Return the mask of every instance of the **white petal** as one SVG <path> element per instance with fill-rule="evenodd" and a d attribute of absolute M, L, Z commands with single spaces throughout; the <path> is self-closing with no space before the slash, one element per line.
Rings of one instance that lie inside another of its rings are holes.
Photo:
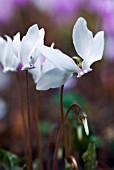
<path fill-rule="evenodd" d="M 4 55 L 5 55 L 6 44 L 7 44 L 5 40 L 1 37 L 0 38 L 0 61 L 3 65 L 5 59 Z"/>
<path fill-rule="evenodd" d="M 39 30 L 39 44 L 44 44 L 44 40 L 45 30 L 43 28 Z"/>
<path fill-rule="evenodd" d="M 40 56 L 39 56 L 37 60 L 37 62 L 36 60 L 34 67 L 35 65 L 35 68 L 30 70 L 29 72 L 31 73 L 35 82 L 36 83 L 38 79 L 38 77 L 39 77 L 43 74 L 52 69 L 56 67 L 48 60 L 46 58 L 44 62 L 41 61 Z"/>
<path fill-rule="evenodd" d="M 34 82 L 37 83 L 38 79 L 41 75 L 41 71 L 42 65 L 41 67 L 40 56 L 35 63 L 34 67 L 35 65 L 35 68 L 29 70 L 29 73 L 31 73 L 33 78 Z"/>
<path fill-rule="evenodd" d="M 80 78 L 83 74 L 84 76 L 84 73 L 81 69 L 79 73 L 78 72 L 77 78 Z"/>
<path fill-rule="evenodd" d="M 14 36 L 13 43 L 13 49 L 16 56 L 20 59 L 20 44 L 21 46 L 20 42 L 21 44 L 20 39 L 20 33 L 19 32 Z"/>
<path fill-rule="evenodd" d="M 42 73 L 44 73 L 56 67 L 55 66 L 55 65 L 47 59 L 46 59 L 43 65 L 42 69 Z"/>
<path fill-rule="evenodd" d="M 23 37 L 21 45 L 21 55 L 20 53 L 21 57 L 21 60 L 24 66 L 24 64 L 29 64 L 30 58 L 32 56 L 32 52 L 33 54 L 35 49 L 36 52 L 36 46 L 38 42 L 39 38 L 39 30 L 37 25 L 36 24 L 32 26 L 31 26 L 28 31 L 26 35 Z"/>
<path fill-rule="evenodd" d="M 35 83 L 37 83 L 38 79 L 38 78 L 40 75 L 40 71 L 39 67 L 35 67 L 37 68 L 30 69 L 29 72 L 30 73 L 32 74 L 32 77 Z"/>
<path fill-rule="evenodd" d="M 50 70 L 43 74 L 42 75 L 39 79 L 37 83 L 36 88 L 38 90 L 47 90 L 51 88 L 55 88 L 59 87 L 64 84 L 65 84 L 65 82 L 69 80 L 69 79 L 72 75 L 72 74 L 65 72 L 57 68 L 54 68 Z"/>
<path fill-rule="evenodd" d="M 91 61 L 88 61 L 92 63 L 91 64 L 94 62 L 102 59 L 104 48 L 104 31 L 99 31 L 101 32 L 98 32 L 94 38 L 94 43 L 93 48 L 90 54 L 89 60 Z"/>
<path fill-rule="evenodd" d="M 93 42 L 93 36 L 92 32 L 88 30 L 87 25 L 87 23 L 85 19 L 81 17 L 80 17 L 75 24 L 73 30 L 73 36 L 72 34 L 73 42 L 74 46 L 79 56 L 83 59 L 87 58 L 91 50 Z"/>
<path fill-rule="evenodd" d="M 76 72 L 78 73 L 80 69 L 78 67 L 72 59 L 68 56 L 60 51 L 61 50 L 50 48 L 52 47 L 48 47 L 43 45 L 40 49 L 42 54 L 50 61 L 56 66 L 61 69 L 65 71 L 72 72 Z"/>
<path fill-rule="evenodd" d="M 2 62 L 4 70 L 3 68 L 3 70 L 4 72 L 9 71 L 16 71 L 17 67 L 19 63 L 19 62 L 18 58 L 14 55 L 13 50 L 12 43 L 12 39 L 8 36 L 6 36 L 7 40 L 5 45 L 4 54 L 3 58 L 4 58 L 3 62 Z"/>
<path fill-rule="evenodd" d="M 87 120 L 87 118 L 86 118 L 82 119 L 82 120 L 84 127 L 86 135 L 89 135 L 89 130 Z"/>
<path fill-rule="evenodd" d="M 86 72 L 91 71 L 91 67 L 90 69 L 91 64 L 92 64 L 97 61 L 102 59 L 104 48 L 104 33 L 105 32 L 102 31 L 98 32 L 94 38 L 93 48 L 92 49 L 87 60 L 86 58 L 82 63 L 82 67 L 83 71 L 88 71 Z"/>

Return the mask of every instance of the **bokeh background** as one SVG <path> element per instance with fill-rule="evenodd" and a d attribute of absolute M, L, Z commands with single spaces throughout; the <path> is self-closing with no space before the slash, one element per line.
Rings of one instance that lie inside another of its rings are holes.
<path fill-rule="evenodd" d="M 21 36 L 23 36 L 31 25 L 37 23 L 40 28 L 44 28 L 46 32 L 45 37 L 45 44 L 50 46 L 53 41 L 55 43 L 55 47 L 60 49 L 65 53 L 72 57 L 77 55 L 72 42 L 72 32 L 73 26 L 79 16 L 84 17 L 87 21 L 89 29 L 95 34 L 101 30 L 105 30 L 105 50 L 102 60 L 92 65 L 93 71 L 78 79 L 74 76 L 65 86 L 64 99 L 65 110 L 73 101 L 77 101 L 82 107 L 88 117 L 90 132 L 90 136 L 86 138 L 89 141 L 94 139 L 96 141 L 97 155 L 97 159 L 107 166 L 111 169 L 114 169 L 114 0 L 101 0 L 97 1 L 91 0 L 0 0 L 0 36 L 8 35 L 12 37 L 18 32 L 21 32 Z M 10 72 L 6 73 L 2 73 L 2 65 L 0 71 L 0 147 L 18 155 L 23 155 L 24 148 L 23 143 L 24 138 L 20 110 L 20 101 L 18 91 L 18 85 L 15 73 Z M 59 97 L 60 89 L 54 89 L 43 92 L 43 91 L 38 92 L 39 97 L 37 100 L 39 104 L 40 122 L 40 129 L 42 144 L 42 151 L 46 150 L 48 145 L 50 136 L 53 130 L 53 141 L 50 142 L 53 149 L 57 133 L 57 128 L 60 124 Z M 83 163 L 80 155 L 87 149 L 88 143 L 87 144 L 75 137 L 73 138 L 75 145 L 75 153 L 78 153 L 77 159 L 81 169 L 83 169 Z M 30 86 L 30 96 L 31 114 L 35 115 L 35 86 L 31 74 L 29 78 Z M 25 96 L 25 75 L 22 73 L 23 96 Z M 35 126 L 33 129 L 33 138 L 34 158 L 36 154 L 36 146 L 34 140 L 34 136 Z M 43 152 L 43 159 L 46 163 L 47 154 Z M 73 126 L 74 134 L 77 135 L 77 127 Z M 26 105 L 25 97 L 23 99 L 23 104 Z M 33 122 L 35 121 L 33 115 Z"/>

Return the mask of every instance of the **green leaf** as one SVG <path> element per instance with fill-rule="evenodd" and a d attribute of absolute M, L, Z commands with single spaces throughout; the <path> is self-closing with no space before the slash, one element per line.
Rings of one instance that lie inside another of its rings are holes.
<path fill-rule="evenodd" d="M 87 150 L 82 156 L 84 162 L 85 168 L 85 170 L 95 170 L 96 168 L 97 163 L 96 156 L 96 146 L 94 141 L 93 141 L 91 142 L 90 142 Z"/>
<path fill-rule="evenodd" d="M 6 170 L 24 170 L 25 169 L 25 165 L 22 169 L 22 167 L 19 167 L 19 161 L 20 163 L 19 158 L 19 157 L 14 154 L 11 153 L 2 149 L 0 149 L 0 162 L 5 169 Z"/>

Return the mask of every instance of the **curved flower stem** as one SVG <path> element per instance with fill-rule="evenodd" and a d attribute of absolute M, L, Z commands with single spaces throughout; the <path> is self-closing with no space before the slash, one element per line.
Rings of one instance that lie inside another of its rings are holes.
<path fill-rule="evenodd" d="M 66 135 L 65 130 L 64 116 L 64 110 L 63 101 L 63 97 L 64 85 L 61 86 L 60 97 L 60 104 L 61 116 L 61 120 L 63 135 L 64 146 L 65 152 L 65 158 L 69 157 L 68 156 L 68 148 Z"/>
<path fill-rule="evenodd" d="M 41 141 L 41 139 L 39 128 L 39 122 L 40 124 L 39 117 L 39 94 L 36 90 L 35 92 L 35 96 L 36 100 L 35 99 L 36 103 L 35 101 L 36 109 L 35 119 L 36 129 L 35 133 L 36 137 L 37 147 L 37 152 L 39 160 L 39 169 L 42 170 L 43 170 L 42 157 Z"/>
<path fill-rule="evenodd" d="M 32 166 L 32 130 L 31 121 L 30 110 L 30 106 L 29 91 L 29 87 L 28 74 L 28 70 L 26 70 L 26 93 L 27 107 L 27 112 L 28 126 L 28 131 L 27 135 L 28 141 L 28 155 L 29 159 L 28 160 L 29 166 L 28 168 L 27 166 L 28 170 L 32 170 L 33 169 Z"/>
<path fill-rule="evenodd" d="M 26 141 L 27 135 L 26 136 L 27 132 L 26 120 L 24 114 L 24 107 L 23 96 L 22 87 L 22 83 L 21 78 L 19 72 L 17 72 L 16 75 L 18 87 L 19 91 L 18 89 L 19 93 L 19 95 L 20 101 L 19 99 L 20 103 L 20 107 L 22 120 L 23 129 L 24 135 L 23 133 L 24 137 L 24 145 L 26 160 L 27 158 L 27 148 Z"/>
<path fill-rule="evenodd" d="M 62 125 L 61 125 L 57 138 L 55 148 L 53 162 L 53 170 L 57 170 L 57 155 L 60 144 L 61 142 L 63 129 L 62 131 Z M 78 111 L 79 114 L 78 115 L 81 119 L 81 114 L 80 113 L 82 113 L 82 110 L 80 106 L 76 103 L 72 103 L 69 107 L 65 115 L 64 120 L 64 124 L 70 111 L 73 107 L 75 107 L 79 109 L 79 112 Z"/>

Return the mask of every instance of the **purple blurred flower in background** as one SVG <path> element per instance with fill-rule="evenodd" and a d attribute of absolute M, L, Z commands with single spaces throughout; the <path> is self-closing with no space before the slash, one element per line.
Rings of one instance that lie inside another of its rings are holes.
<path fill-rule="evenodd" d="M 112 13 L 110 13 L 110 14 L 103 17 L 102 18 L 102 26 L 104 30 L 106 33 L 107 34 L 109 35 L 114 34 L 114 12 Z"/>
<path fill-rule="evenodd" d="M 59 23 L 63 22 L 66 23 L 64 22 L 69 22 L 69 18 L 71 21 L 76 15 L 79 11 L 82 5 L 82 3 L 86 0 L 79 0 L 81 1 L 77 0 L 33 0 L 34 3 L 38 8 L 39 9 L 45 12 L 48 12 L 54 19 L 55 20 Z"/>
<path fill-rule="evenodd" d="M 89 4 L 89 9 L 93 12 L 98 12 L 98 15 L 102 16 L 106 15 L 105 16 L 113 12 L 114 12 L 114 1 L 112 0 L 101 0 L 97 1 L 93 0 L 90 0 L 88 6 Z"/>
<path fill-rule="evenodd" d="M 96 2 L 92 0 L 90 4 L 91 4 L 91 9 L 98 13 L 99 16 L 100 14 L 102 21 L 102 26 L 107 34 L 108 33 L 114 32 L 114 1 L 110 0 L 99 0 L 96 4 Z"/>
<path fill-rule="evenodd" d="M 113 50 L 114 46 L 114 35 L 107 35 L 106 38 L 105 52 L 106 58 L 109 60 L 114 60 L 114 54 Z"/>
<path fill-rule="evenodd" d="M 20 6 L 24 6 L 28 4 L 30 1 L 31 0 L 14 0 L 15 4 Z"/>
<path fill-rule="evenodd" d="M 84 2 L 84 0 L 79 0 L 81 1 L 77 0 L 66 0 L 68 1 L 64 0 L 55 0 L 55 2 L 54 6 L 52 10 L 52 16 L 54 12 L 56 18 L 58 22 L 64 22 L 62 21 L 66 22 L 68 19 L 68 22 L 70 18 L 71 19 L 76 16 L 76 15 L 79 11 L 82 5 L 82 2 Z"/>
<path fill-rule="evenodd" d="M 11 19 L 14 13 L 15 8 L 14 1 L 15 0 L 0 0 L 0 22 L 6 22 Z"/>
<path fill-rule="evenodd" d="M 29 1 L 30 0 L 0 0 L 0 22 L 3 23 L 7 22 L 8 21 L 12 18 L 15 13 L 15 12 L 18 7 L 18 6 L 22 6 L 26 5 Z"/>

